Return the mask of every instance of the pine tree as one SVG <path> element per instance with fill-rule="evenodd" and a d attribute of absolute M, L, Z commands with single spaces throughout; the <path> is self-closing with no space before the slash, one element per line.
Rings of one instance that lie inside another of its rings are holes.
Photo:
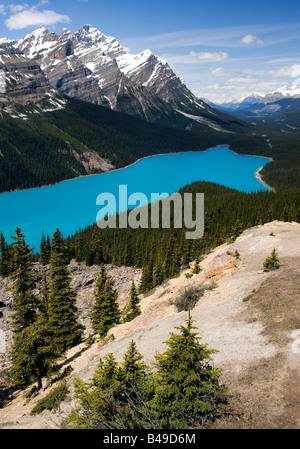
<path fill-rule="evenodd" d="M 147 293 L 152 287 L 153 286 L 152 275 L 152 267 L 149 263 L 149 265 L 143 267 L 142 271 L 141 282 L 140 280 L 139 291 L 138 289 L 139 294 Z"/>
<path fill-rule="evenodd" d="M 140 301 L 138 296 L 134 281 L 132 281 L 132 284 L 130 292 L 130 299 L 127 307 L 126 308 L 126 314 L 123 320 L 123 322 L 127 322 L 131 321 L 139 315 L 140 315 L 141 311 L 140 309 L 139 302 Z"/>
<path fill-rule="evenodd" d="M 51 246 L 49 236 L 45 237 L 44 231 L 43 230 L 40 246 L 40 255 L 39 260 L 42 265 L 46 265 L 50 262 Z"/>
<path fill-rule="evenodd" d="M 165 276 L 163 268 L 163 263 L 161 257 L 158 257 L 158 258 L 153 268 L 153 287 L 155 287 L 161 285 L 161 284 L 165 278 Z"/>
<path fill-rule="evenodd" d="M 31 251 L 25 241 L 24 236 L 18 227 L 14 239 L 12 254 L 12 264 L 14 270 L 11 276 L 14 280 L 12 309 L 14 312 L 12 316 L 14 331 L 14 340 L 11 352 L 12 358 L 12 365 L 9 374 L 12 385 L 24 387 L 35 381 L 38 383 L 38 388 L 42 388 L 42 378 L 52 372 L 56 357 L 44 309 L 46 298 L 39 302 L 37 297 L 33 293 L 32 289 L 33 285 L 33 273 L 30 268 L 31 262 Z M 43 287 L 43 296 L 46 296 L 45 287 Z"/>
<path fill-rule="evenodd" d="M 151 404 L 160 416 L 160 423 L 162 428 L 177 428 L 202 427 L 207 420 L 219 417 L 219 407 L 221 403 L 226 401 L 226 388 L 219 384 L 218 380 L 221 374 L 221 370 L 215 369 L 209 364 L 210 355 L 216 351 L 207 348 L 207 345 L 200 344 L 196 333 L 191 330 L 195 329 L 189 313 L 186 327 L 182 326 L 178 327 L 180 334 L 171 333 L 169 339 L 166 343 L 168 347 L 165 353 L 156 356 L 157 376 L 157 384 L 155 396 Z"/>
<path fill-rule="evenodd" d="M 264 271 L 270 271 L 275 270 L 280 268 L 280 262 L 278 258 L 278 253 L 277 253 L 275 248 L 274 248 L 270 256 L 266 258 L 266 259 L 263 264 L 264 268 Z"/>
<path fill-rule="evenodd" d="M 0 234 L 0 276 L 4 277 L 8 276 L 10 272 L 9 267 L 9 251 L 8 246 L 2 232 Z"/>
<path fill-rule="evenodd" d="M 20 332 L 32 324 L 36 319 L 36 310 L 38 302 L 37 298 L 33 292 L 34 283 L 33 278 L 33 273 L 31 269 L 31 251 L 32 251 L 26 243 L 20 228 L 16 228 L 15 232 L 16 236 L 12 236 L 13 241 L 12 246 L 11 264 L 12 268 L 11 278 L 15 281 L 12 288 L 13 298 L 13 302 L 11 308 L 14 312 L 12 315 L 14 331 L 16 332 Z"/>
<path fill-rule="evenodd" d="M 73 410 L 65 422 L 65 425 L 70 428 L 81 429 L 123 429 L 156 428 L 153 424 L 151 413 L 147 405 L 151 392 L 148 387 L 147 380 L 146 366 L 142 360 L 141 354 L 137 351 L 136 344 L 132 341 L 129 346 L 122 363 L 119 368 L 112 353 L 103 360 L 101 360 L 98 368 L 89 384 L 85 384 L 81 379 L 76 379 L 74 383 L 75 398 L 80 406 Z"/>
<path fill-rule="evenodd" d="M 104 262 L 103 249 L 102 241 L 99 234 L 99 228 L 95 227 L 94 228 L 89 248 L 86 257 L 86 264 L 87 266 L 98 265 L 102 264 Z"/>
<path fill-rule="evenodd" d="M 50 273 L 50 291 L 48 301 L 48 323 L 53 335 L 53 344 L 56 349 L 58 354 L 62 355 L 73 346 L 80 343 L 84 327 L 78 321 L 78 313 L 76 305 L 76 296 L 71 289 L 70 284 L 71 280 L 67 266 L 68 260 L 66 245 L 60 232 L 57 228 L 53 236 L 51 244 Z"/>
<path fill-rule="evenodd" d="M 45 272 L 43 275 L 41 290 L 40 295 L 39 310 L 41 314 L 44 318 L 45 322 L 48 322 L 48 318 L 49 296 L 49 287 L 46 274 Z"/>
<path fill-rule="evenodd" d="M 12 386 L 17 386 L 23 388 L 34 382 L 38 383 L 38 389 L 42 388 L 42 378 L 50 375 L 53 371 L 55 363 L 57 359 L 57 355 L 52 343 L 52 336 L 47 325 L 41 316 L 35 322 L 15 335 L 14 342 L 11 353 L 12 357 L 12 365 L 9 374 L 10 381 Z"/>
<path fill-rule="evenodd" d="M 145 364 L 142 360 L 143 360 L 143 356 L 138 352 L 136 344 L 132 339 L 125 355 L 124 356 L 123 361 L 121 367 L 121 371 L 124 381 L 128 382 L 132 382 L 145 377 L 147 368 Z"/>
<path fill-rule="evenodd" d="M 90 315 L 93 332 L 98 333 L 101 338 L 105 337 L 109 329 L 120 322 L 120 314 L 117 301 L 117 292 L 113 288 L 114 283 L 110 277 L 108 277 L 104 266 L 102 265 L 96 284 L 95 304 Z"/>
<path fill-rule="evenodd" d="M 79 231 L 75 236 L 75 258 L 76 262 L 80 263 L 81 262 L 84 260 L 84 255 L 83 242 L 82 233 Z"/>

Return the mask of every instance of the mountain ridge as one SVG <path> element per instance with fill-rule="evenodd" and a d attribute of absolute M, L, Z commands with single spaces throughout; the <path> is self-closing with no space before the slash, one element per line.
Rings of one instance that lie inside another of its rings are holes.
<path fill-rule="evenodd" d="M 2 39 L 3 43 L 21 51 L 25 57 L 30 59 L 39 65 L 52 86 L 59 92 L 70 97 L 97 104 L 121 112 L 136 116 L 150 122 L 190 129 L 220 129 L 226 131 L 228 124 L 232 118 L 212 108 L 203 101 L 195 96 L 187 87 L 181 78 L 176 75 L 166 61 L 155 55 L 148 49 L 135 55 L 129 54 L 123 46 L 113 37 L 106 36 L 100 31 L 90 25 L 85 25 L 73 33 L 65 28 L 58 34 L 48 31 L 45 27 L 41 27 L 19 40 L 10 40 Z M 247 132 L 245 124 L 236 122 L 238 131 Z M 190 114 L 189 120 L 183 119 L 183 114 Z M 194 116 L 204 120 L 194 120 Z"/>

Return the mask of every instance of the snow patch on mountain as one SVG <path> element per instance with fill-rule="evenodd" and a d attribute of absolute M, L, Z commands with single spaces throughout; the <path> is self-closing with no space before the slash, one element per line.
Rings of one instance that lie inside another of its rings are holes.
<path fill-rule="evenodd" d="M 126 53 L 116 58 L 117 63 L 119 68 L 124 75 L 129 75 L 136 71 L 138 69 L 142 67 L 149 59 L 152 55 L 151 51 L 147 49 L 139 54 L 133 55 Z"/>

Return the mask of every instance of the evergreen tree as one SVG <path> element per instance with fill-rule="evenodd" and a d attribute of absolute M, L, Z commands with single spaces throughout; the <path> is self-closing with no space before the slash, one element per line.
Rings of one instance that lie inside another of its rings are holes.
<path fill-rule="evenodd" d="M 84 256 L 83 241 L 82 234 L 80 231 L 76 234 L 75 239 L 75 254 L 76 254 L 75 258 L 76 262 L 80 263 L 81 262 L 84 260 Z"/>
<path fill-rule="evenodd" d="M 65 242 L 58 228 L 53 235 L 51 246 L 50 271 L 50 291 L 48 299 L 48 323 L 53 335 L 53 344 L 56 349 L 58 354 L 62 355 L 73 346 L 80 343 L 84 327 L 78 321 L 78 313 L 76 305 L 76 296 L 72 291 L 70 287 L 71 280 L 67 266 L 68 262 L 68 257 Z"/>
<path fill-rule="evenodd" d="M 182 326 L 178 327 L 180 334 L 171 333 L 167 342 L 168 348 L 165 353 L 156 356 L 157 364 L 157 385 L 155 395 L 151 405 L 160 415 L 160 423 L 162 428 L 179 428 L 202 427 L 207 420 L 219 417 L 219 405 L 226 400 L 226 389 L 219 384 L 218 380 L 221 374 L 221 370 L 212 368 L 209 363 L 209 356 L 216 351 L 208 349 L 206 345 L 200 344 L 197 333 L 193 332 L 192 320 L 189 313 L 186 327 Z"/>
<path fill-rule="evenodd" d="M 49 287 L 46 274 L 45 272 L 43 275 L 41 290 L 40 295 L 39 310 L 41 314 L 44 318 L 45 322 L 48 322 L 48 318 L 49 296 Z"/>
<path fill-rule="evenodd" d="M 113 288 L 114 283 L 111 278 L 107 276 L 104 266 L 102 265 L 96 284 L 95 304 L 90 315 L 93 332 L 98 333 L 101 338 L 105 337 L 109 329 L 120 322 L 120 314 L 117 301 L 117 292 Z"/>
<path fill-rule="evenodd" d="M 45 279 L 42 288 L 42 295 L 43 299 L 39 302 L 37 297 L 32 293 L 33 281 L 33 273 L 30 269 L 31 260 L 31 251 L 25 242 L 24 237 L 19 228 L 17 228 L 12 247 L 12 264 L 14 270 L 11 276 L 15 281 L 12 289 L 13 293 L 13 302 L 12 306 L 13 314 L 14 340 L 11 352 L 12 358 L 12 365 L 9 374 L 12 385 L 24 387 L 33 382 L 38 382 L 38 388 L 42 388 L 42 378 L 51 373 L 56 359 L 55 351 L 52 342 L 52 336 L 49 329 L 46 317 L 46 309 L 47 297 Z"/>
<path fill-rule="evenodd" d="M 12 357 L 12 365 L 9 374 L 12 386 L 17 386 L 23 388 L 36 381 L 39 389 L 42 388 L 42 378 L 49 375 L 53 372 L 55 362 L 57 359 L 57 355 L 52 343 L 52 336 L 47 325 L 41 316 L 32 324 L 19 332 L 15 335 L 14 342 L 11 353 Z"/>
<path fill-rule="evenodd" d="M 146 367 L 145 363 L 141 360 L 143 360 L 143 356 L 138 352 L 136 344 L 132 339 L 125 355 L 124 356 L 123 361 L 121 367 L 121 372 L 123 377 L 126 382 L 128 382 L 142 378 L 146 375 Z"/>
<path fill-rule="evenodd" d="M 67 427 L 78 429 L 122 429 L 155 428 L 153 424 L 153 418 L 147 404 L 149 397 L 151 393 L 147 385 L 146 365 L 143 363 L 141 354 L 137 350 L 135 343 L 132 341 L 123 359 L 121 367 L 118 366 L 112 353 L 102 361 L 101 359 L 98 369 L 94 375 L 90 384 L 86 384 L 80 379 L 76 379 L 74 383 L 75 398 L 79 404 L 78 410 L 73 410 L 65 423 Z"/>
<path fill-rule="evenodd" d="M 86 264 L 87 266 L 98 265 L 102 264 L 104 262 L 103 251 L 102 241 L 99 234 L 99 228 L 95 226 L 93 232 L 89 248 L 86 257 Z"/>
<path fill-rule="evenodd" d="M 266 259 L 263 264 L 264 268 L 264 271 L 270 271 L 275 270 L 280 268 L 280 262 L 278 258 L 278 253 L 277 253 L 275 248 L 274 248 L 270 256 L 266 258 Z"/>
<path fill-rule="evenodd" d="M 33 324 L 36 319 L 36 310 L 38 302 L 37 298 L 33 292 L 34 283 L 33 278 L 33 273 L 31 269 L 31 253 L 32 249 L 25 243 L 25 239 L 20 228 L 16 228 L 15 232 L 16 236 L 12 236 L 13 241 L 12 246 L 11 264 L 12 268 L 11 278 L 15 281 L 11 289 L 13 294 L 13 302 L 11 308 L 14 312 L 12 315 L 14 331 L 16 332 L 20 332 L 32 324 Z"/>
<path fill-rule="evenodd" d="M 44 231 L 43 230 L 40 246 L 40 255 L 39 260 L 42 265 L 46 265 L 50 262 L 51 248 L 50 240 L 49 236 L 45 237 Z"/>
<path fill-rule="evenodd" d="M 164 274 L 162 258 L 160 256 L 153 267 L 153 287 L 160 286 L 165 278 L 165 274 Z"/>
<path fill-rule="evenodd" d="M 123 322 L 127 322 L 131 321 L 139 315 L 140 315 L 141 311 L 139 305 L 139 301 L 140 301 L 138 296 L 134 281 L 132 281 L 132 284 L 130 292 L 130 298 L 128 306 L 126 308 L 126 314 L 123 320 Z"/>
<path fill-rule="evenodd" d="M 9 267 L 9 251 L 8 246 L 2 232 L 0 234 L 0 276 L 4 277 L 8 276 L 10 272 Z"/>

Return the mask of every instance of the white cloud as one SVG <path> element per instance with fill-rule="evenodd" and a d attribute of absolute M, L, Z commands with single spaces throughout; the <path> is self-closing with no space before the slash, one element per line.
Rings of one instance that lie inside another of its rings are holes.
<path fill-rule="evenodd" d="M 0 13 L 1 15 L 5 15 L 5 11 L 6 9 L 5 5 L 1 4 L 0 5 Z"/>
<path fill-rule="evenodd" d="M 294 78 L 300 77 L 300 64 L 294 64 L 290 66 L 285 66 L 280 68 L 280 69 L 274 71 L 270 71 L 269 73 L 272 77 L 279 78 L 287 78 L 285 77 Z"/>
<path fill-rule="evenodd" d="M 249 45 L 253 43 L 262 44 L 263 42 L 263 41 L 259 39 L 254 35 L 248 34 L 243 37 L 240 42 L 244 44 Z"/>
<path fill-rule="evenodd" d="M 10 13 L 15 14 L 20 12 L 29 7 L 28 6 L 27 4 L 15 4 L 17 5 L 12 4 L 7 6 L 7 9 L 9 9 Z"/>
<path fill-rule="evenodd" d="M 219 77 L 225 77 L 232 76 L 232 73 L 223 68 L 219 67 L 217 68 L 211 68 L 210 71 L 212 76 Z"/>
<path fill-rule="evenodd" d="M 207 98 L 212 101 L 219 103 L 236 99 L 244 98 L 253 92 L 258 92 L 262 95 L 275 91 L 280 85 L 277 81 L 267 76 L 249 75 L 245 74 L 242 76 L 238 76 L 232 77 L 223 82 L 213 84 L 204 86 L 200 89 L 200 88 L 195 89 L 194 92 L 198 97 Z"/>
<path fill-rule="evenodd" d="M 199 61 L 208 62 L 216 62 L 223 61 L 227 59 L 228 59 L 228 54 L 225 52 L 199 52 L 191 51 L 189 55 L 192 57 L 196 57 Z"/>
<path fill-rule="evenodd" d="M 39 10 L 37 6 L 30 7 L 29 9 L 26 5 L 25 9 L 19 9 L 19 11 L 15 10 L 11 16 L 5 22 L 8 29 L 13 30 L 17 30 L 26 28 L 32 26 L 53 26 L 59 23 L 70 23 L 70 17 L 66 15 L 59 14 L 52 10 Z M 42 0 L 38 6 L 46 3 L 46 0 Z M 17 6 L 22 6 L 20 5 L 14 5 Z"/>

